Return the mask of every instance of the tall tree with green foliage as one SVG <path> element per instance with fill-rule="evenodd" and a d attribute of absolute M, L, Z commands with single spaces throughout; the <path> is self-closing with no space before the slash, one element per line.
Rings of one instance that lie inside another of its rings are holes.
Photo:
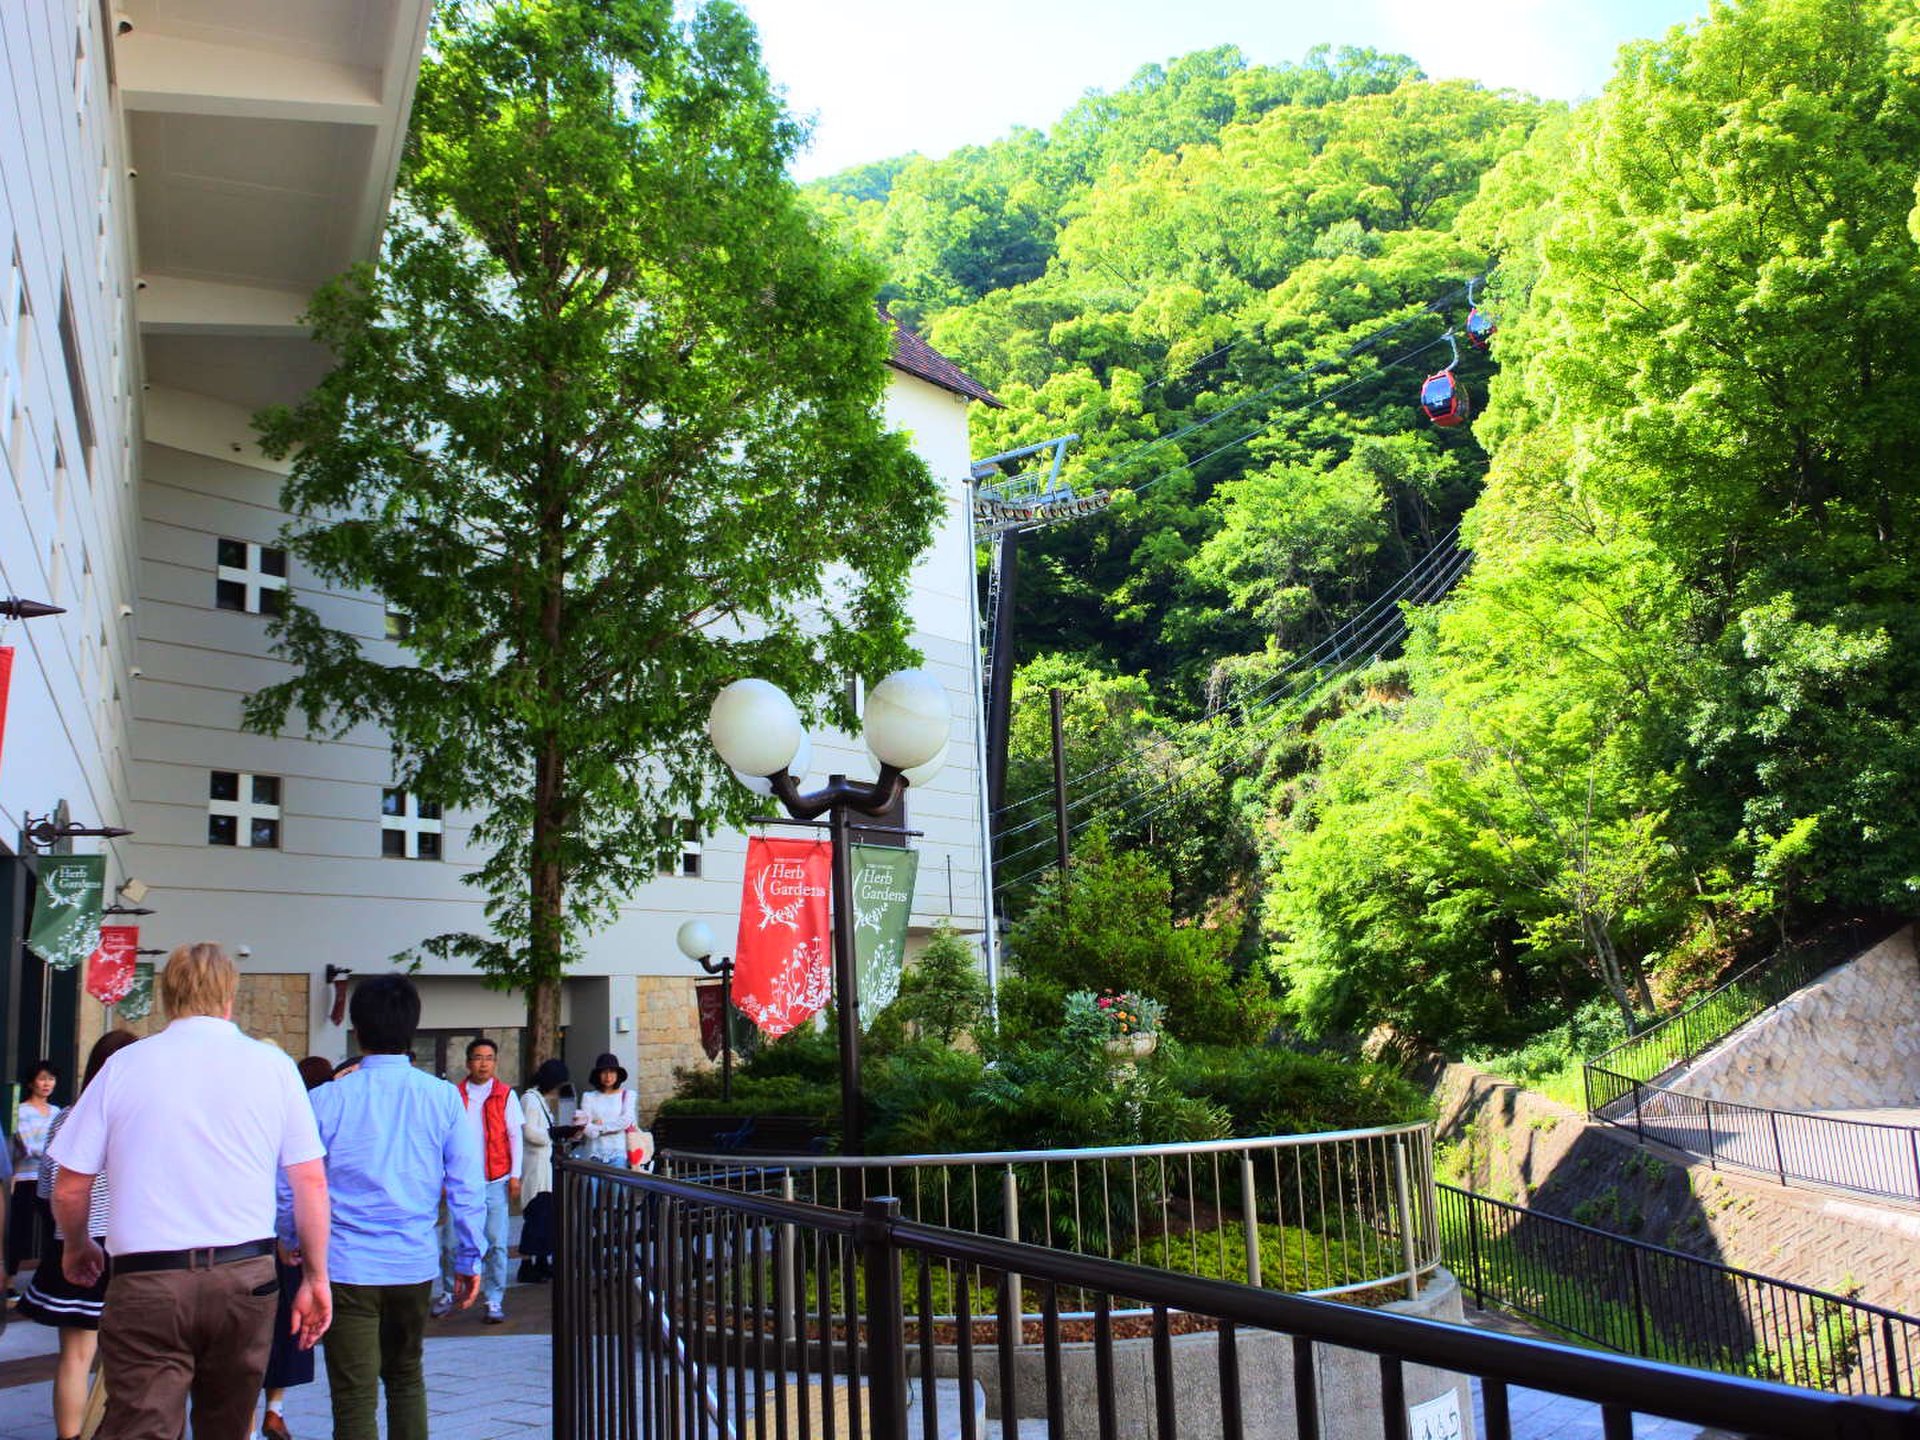
<path fill-rule="evenodd" d="M 748 804 L 709 751 L 702 725 L 710 695 L 744 673 L 775 680 L 810 713 L 848 724 L 838 678 L 907 662 L 904 579 L 930 537 L 939 499 L 922 462 L 879 418 L 889 339 L 873 305 L 880 275 L 821 236 L 784 174 L 801 135 L 768 83 L 749 21 L 725 0 L 478 0 L 441 9 L 423 67 L 398 197 L 382 258 L 321 290 L 309 319 L 337 366 L 302 404 L 261 418 L 268 452 L 293 459 L 283 495 L 293 553 L 326 585 L 383 596 L 411 625 L 397 647 L 340 624 L 340 607 L 294 604 L 273 632 L 295 675 L 250 697 L 246 722 L 276 732 L 296 715 L 319 737 L 373 721 L 390 735 L 399 784 L 475 814 L 488 931 L 423 937 L 429 952 L 475 961 L 495 983 L 526 988 L 535 1053 L 552 1052 L 562 976 L 582 939 L 655 872 L 664 828 L 687 816 L 706 829 Z"/>

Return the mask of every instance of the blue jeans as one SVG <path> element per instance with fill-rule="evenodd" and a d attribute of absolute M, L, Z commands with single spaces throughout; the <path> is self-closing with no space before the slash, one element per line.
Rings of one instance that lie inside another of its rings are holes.
<path fill-rule="evenodd" d="M 508 1180 L 504 1177 L 485 1185 L 486 1210 L 484 1228 L 485 1248 L 482 1266 L 481 1299 L 488 1305 L 501 1304 L 506 1286 L 508 1265 L 509 1214 Z M 441 1292 L 450 1296 L 454 1293 L 456 1241 L 451 1216 L 443 1209 L 439 1223 L 442 1268 L 441 1277 Z"/>

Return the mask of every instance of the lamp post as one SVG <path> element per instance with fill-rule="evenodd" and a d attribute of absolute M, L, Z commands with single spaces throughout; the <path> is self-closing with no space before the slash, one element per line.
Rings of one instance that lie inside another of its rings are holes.
<path fill-rule="evenodd" d="M 867 696 L 864 739 L 880 770 L 871 783 L 832 773 L 824 787 L 807 793 L 791 770 L 807 736 L 791 698 L 770 682 L 751 678 L 734 682 L 716 695 L 709 717 L 709 735 L 719 755 L 745 785 L 777 799 L 792 819 L 808 823 L 826 815 L 831 845 L 833 946 L 837 1025 L 840 1054 L 844 1153 L 865 1154 L 864 1107 L 860 1089 L 859 1024 L 852 895 L 852 815 L 878 816 L 894 805 L 905 786 L 926 783 L 944 762 L 952 714 L 944 687 L 923 670 L 902 670 L 886 677 Z"/>
<path fill-rule="evenodd" d="M 711 926 L 702 919 L 684 922 L 678 929 L 676 942 L 683 954 L 697 962 L 706 973 L 720 977 L 722 995 L 720 1028 L 722 1060 L 723 1101 L 730 1102 L 732 1069 L 730 1034 L 731 1028 L 733 962 L 731 958 L 713 959 L 718 944 Z"/>

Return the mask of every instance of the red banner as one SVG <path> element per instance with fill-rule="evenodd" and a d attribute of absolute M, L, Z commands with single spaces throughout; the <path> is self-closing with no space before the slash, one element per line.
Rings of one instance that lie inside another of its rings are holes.
<path fill-rule="evenodd" d="M 831 997 L 830 928 L 831 847 L 825 840 L 749 838 L 733 983 L 735 1005 L 770 1038 L 779 1038 L 823 1009 Z"/>
<path fill-rule="evenodd" d="M 116 1005 L 126 996 L 134 981 L 138 944 L 138 926 L 103 925 L 100 929 L 100 943 L 88 961 L 85 982 L 86 992 L 107 1006 Z"/>
<path fill-rule="evenodd" d="M 14 652 L 12 647 L 0 646 L 0 753 L 3 753 L 6 722 L 8 696 Z"/>
<path fill-rule="evenodd" d="M 709 1060 L 718 1060 L 721 1054 L 724 1032 L 724 986 L 719 982 L 695 985 L 702 1047 Z"/>

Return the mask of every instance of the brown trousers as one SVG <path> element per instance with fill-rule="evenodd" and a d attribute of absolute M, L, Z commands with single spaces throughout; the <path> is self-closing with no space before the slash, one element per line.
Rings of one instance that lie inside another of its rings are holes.
<path fill-rule="evenodd" d="M 157 1271 L 114 1276 L 109 1286 L 100 1330 L 99 1351 L 108 1400 L 98 1440 L 181 1440 L 190 1398 L 193 1440 L 248 1440 L 269 1352 L 279 1286 L 271 1255 L 206 1269 Z"/>

